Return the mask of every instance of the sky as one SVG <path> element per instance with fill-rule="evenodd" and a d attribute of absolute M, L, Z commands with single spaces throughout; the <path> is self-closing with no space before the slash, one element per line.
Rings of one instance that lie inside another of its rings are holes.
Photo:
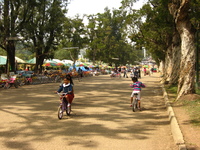
<path fill-rule="evenodd" d="M 68 12 L 67 16 L 69 17 L 73 17 L 77 15 L 78 13 L 81 16 L 83 16 L 83 14 L 88 14 L 86 15 L 93 14 L 102 13 L 104 12 L 104 8 L 107 7 L 110 9 L 114 8 L 118 9 L 121 5 L 121 1 L 123 0 L 71 0 L 70 4 L 68 6 Z M 140 1 L 136 3 L 134 9 L 139 8 L 143 5 L 146 0 L 138 0 Z"/>

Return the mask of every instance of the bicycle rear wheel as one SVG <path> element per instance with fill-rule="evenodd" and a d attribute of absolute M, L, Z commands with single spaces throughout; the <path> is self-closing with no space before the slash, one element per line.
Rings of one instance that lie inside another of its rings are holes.
<path fill-rule="evenodd" d="M 58 119 L 62 119 L 63 115 L 62 106 L 59 106 L 58 109 Z"/>
<path fill-rule="evenodd" d="M 137 105 L 138 103 L 136 99 L 134 99 L 132 103 L 132 111 L 135 112 L 136 111 L 138 106 Z"/>

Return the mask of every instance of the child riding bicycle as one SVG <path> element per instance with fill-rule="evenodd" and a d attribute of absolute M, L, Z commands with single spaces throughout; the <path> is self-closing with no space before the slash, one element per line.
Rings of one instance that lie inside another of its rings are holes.
<path fill-rule="evenodd" d="M 64 93 L 69 93 L 65 95 L 65 97 L 68 103 L 68 106 L 70 106 L 74 98 L 73 86 L 70 82 L 70 79 L 66 77 L 67 78 L 64 78 L 63 84 L 60 85 L 60 87 L 56 92 L 56 93 L 60 93 L 62 91 Z"/>
<path fill-rule="evenodd" d="M 130 107 L 132 107 L 133 97 L 134 97 L 134 93 L 135 93 L 139 94 L 137 96 L 139 108 L 137 108 L 141 110 L 140 106 L 141 102 L 140 103 L 141 95 L 141 88 L 145 88 L 145 86 L 142 82 L 138 81 L 139 80 L 135 77 L 132 78 L 133 84 L 129 84 L 131 85 L 129 86 L 133 88 L 133 91 L 131 95 L 131 103 Z"/>

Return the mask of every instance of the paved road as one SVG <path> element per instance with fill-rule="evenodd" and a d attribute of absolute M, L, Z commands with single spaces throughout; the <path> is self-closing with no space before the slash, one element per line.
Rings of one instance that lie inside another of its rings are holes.
<path fill-rule="evenodd" d="M 58 96 L 51 93 L 58 89 L 58 83 L 54 83 L 39 85 L 34 85 L 24 86 L 17 89 L 14 88 L 6 90 L 0 89 L 0 150 L 9 150 L 13 149 L 18 150 L 58 150 L 87 150 L 91 149 L 108 150 L 128 150 L 132 149 L 137 150 L 177 150 L 177 146 L 175 145 L 170 131 L 170 127 L 167 114 L 162 96 L 162 92 L 158 80 L 159 80 L 158 75 L 154 75 L 151 77 L 142 77 L 141 81 L 145 83 L 147 87 L 142 92 L 143 96 L 142 103 L 143 111 L 134 113 L 129 106 L 130 96 L 132 89 L 128 86 L 131 83 L 130 78 L 110 79 L 108 75 L 104 75 L 100 76 L 84 78 L 82 82 L 75 81 L 75 98 L 72 106 L 73 112 L 70 117 L 66 116 L 61 120 L 57 119 Z"/>

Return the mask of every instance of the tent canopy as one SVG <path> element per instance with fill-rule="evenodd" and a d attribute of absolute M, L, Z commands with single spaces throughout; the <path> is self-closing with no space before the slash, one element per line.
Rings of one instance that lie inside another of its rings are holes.
<path fill-rule="evenodd" d="M 0 65 L 6 65 L 7 57 L 8 56 L 0 56 Z M 16 62 L 19 63 L 23 63 L 23 64 L 27 63 L 27 62 L 17 57 L 15 57 Z"/>
<path fill-rule="evenodd" d="M 0 56 L 0 65 L 5 65 L 6 63 L 7 58 L 4 56 Z"/>
<path fill-rule="evenodd" d="M 36 58 L 35 57 L 31 59 L 26 62 L 30 64 L 35 64 L 36 62 Z"/>

